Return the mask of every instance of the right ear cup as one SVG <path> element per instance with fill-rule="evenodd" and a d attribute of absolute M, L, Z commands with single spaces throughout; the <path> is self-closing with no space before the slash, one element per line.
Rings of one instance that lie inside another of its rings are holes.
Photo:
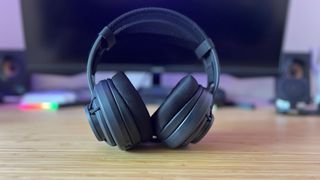
<path fill-rule="evenodd" d="M 183 78 L 172 91 L 156 112 L 151 117 L 158 139 L 169 147 L 174 148 L 181 146 L 187 145 L 191 142 L 197 142 L 199 138 L 202 138 L 202 131 L 208 129 L 204 126 L 211 126 L 211 123 L 206 123 L 209 122 L 206 117 L 211 111 L 210 105 L 212 101 L 212 95 L 205 89 L 199 85 L 193 77 L 189 75 Z"/>
<path fill-rule="evenodd" d="M 97 106 L 101 108 L 95 113 L 97 114 L 101 113 L 102 116 L 97 116 L 100 125 L 106 124 L 99 127 L 106 130 L 102 132 L 110 131 L 112 138 L 108 138 L 114 140 L 115 144 L 119 146 L 119 148 L 125 150 L 129 149 L 142 142 L 149 141 L 152 137 L 152 128 L 149 114 L 144 103 L 136 90 L 129 80 L 123 72 L 119 72 L 110 79 L 100 81 L 95 87 L 94 90 Z M 100 140 L 102 138 L 100 132 L 99 136 Z M 106 136 L 109 134 L 103 134 Z"/>

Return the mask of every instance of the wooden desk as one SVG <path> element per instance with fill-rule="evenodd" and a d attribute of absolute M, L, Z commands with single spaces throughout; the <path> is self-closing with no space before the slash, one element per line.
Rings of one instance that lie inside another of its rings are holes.
<path fill-rule="evenodd" d="M 0 178 L 7 179 L 27 178 L 34 179 L 60 178 L 69 179 L 105 178 L 116 179 L 143 179 L 269 179 L 320 179 L 320 117 L 297 117 L 277 116 L 272 109 L 267 109 L 251 111 L 235 109 L 222 109 L 217 112 L 215 125 L 206 138 L 196 145 L 192 145 L 185 149 L 171 150 L 159 145 L 145 145 L 132 151 L 126 152 L 107 146 L 103 143 L 96 141 L 83 112 L 80 108 L 63 109 L 56 112 L 23 112 L 10 108 L 1 108 L 0 109 Z M 150 111 L 154 111 L 155 107 L 149 107 Z"/>

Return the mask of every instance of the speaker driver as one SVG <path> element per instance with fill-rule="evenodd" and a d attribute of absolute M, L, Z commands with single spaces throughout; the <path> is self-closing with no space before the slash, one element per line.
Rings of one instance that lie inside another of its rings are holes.
<path fill-rule="evenodd" d="M 0 90 L 1 94 L 6 95 L 20 95 L 24 93 L 28 90 L 28 79 L 29 81 L 28 75 L 26 69 L 26 65 L 25 61 L 24 54 L 23 52 L 16 52 L 10 51 L 11 52 L 6 51 L 8 52 L 0 52 Z"/>

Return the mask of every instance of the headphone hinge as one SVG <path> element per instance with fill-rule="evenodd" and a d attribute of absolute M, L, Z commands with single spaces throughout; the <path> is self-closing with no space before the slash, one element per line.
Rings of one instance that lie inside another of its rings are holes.
<path fill-rule="evenodd" d="M 215 88 L 215 84 L 212 82 L 211 81 L 208 85 L 208 91 L 213 94 Z"/>
<path fill-rule="evenodd" d="M 100 111 L 100 107 L 96 107 L 98 108 L 90 109 L 89 110 L 90 115 L 91 115 L 95 114 L 99 109 Z"/>
<path fill-rule="evenodd" d="M 100 107 L 95 107 L 94 109 L 93 104 L 93 103 L 96 98 L 95 96 L 91 101 L 89 105 L 88 106 L 88 113 L 89 111 L 90 115 L 94 115 L 99 109 L 100 111 Z"/>

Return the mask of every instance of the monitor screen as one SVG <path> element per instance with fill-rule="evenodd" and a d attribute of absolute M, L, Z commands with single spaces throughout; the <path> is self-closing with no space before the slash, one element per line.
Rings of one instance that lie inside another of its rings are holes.
<path fill-rule="evenodd" d="M 67 74 L 85 71 L 86 60 L 90 49 L 99 31 L 110 22 L 120 15 L 135 8 L 148 7 L 163 7 L 178 11 L 192 19 L 203 29 L 214 42 L 220 61 L 222 72 L 244 75 L 269 74 L 276 74 L 282 46 L 288 4 L 288 0 L 230 0 L 226 1 L 216 0 L 186 0 L 182 1 L 164 0 L 154 0 L 150 1 L 140 0 L 118 0 L 114 1 L 98 0 L 83 1 L 75 0 L 30 0 L 21 1 L 22 5 L 29 69 L 36 72 L 61 73 Z M 127 34 L 120 36 L 111 51 L 103 56 L 100 68 L 108 70 L 137 70 L 148 71 L 156 69 L 166 71 L 201 71 L 202 67 L 192 51 L 174 45 L 157 36 L 142 34 L 131 35 Z"/>

